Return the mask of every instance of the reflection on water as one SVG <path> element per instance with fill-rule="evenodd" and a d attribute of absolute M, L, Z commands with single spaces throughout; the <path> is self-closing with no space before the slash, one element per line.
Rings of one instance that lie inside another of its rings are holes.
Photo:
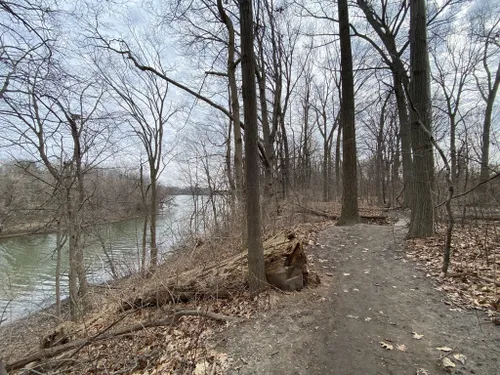
<path fill-rule="evenodd" d="M 46 234 L 15 237 L 0 240 L 0 316 L 9 321 L 55 302 L 55 296 L 56 234 Z M 88 279 L 90 283 L 99 283 L 111 278 L 109 263 L 103 251 L 103 243 L 119 275 L 125 275 L 137 270 L 139 263 L 143 223 L 143 219 L 131 219 L 103 226 L 97 233 L 89 233 L 85 238 L 85 251 Z M 176 196 L 173 201 L 158 217 L 157 226 L 160 255 L 168 252 L 178 235 L 189 228 L 193 211 L 193 198 L 189 196 Z M 68 260 L 67 246 L 63 249 L 61 287 L 63 297 L 67 295 L 68 285 Z"/>

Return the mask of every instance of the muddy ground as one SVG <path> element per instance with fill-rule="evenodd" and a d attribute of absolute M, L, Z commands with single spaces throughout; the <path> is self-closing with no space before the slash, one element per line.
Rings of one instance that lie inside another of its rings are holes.
<path fill-rule="evenodd" d="M 407 230 L 403 218 L 393 226 L 380 226 L 361 224 L 351 227 L 328 227 L 320 236 L 317 244 L 309 247 L 310 260 L 321 275 L 323 283 L 320 287 L 293 294 L 284 294 L 275 302 L 275 306 L 255 319 L 224 331 L 214 339 L 219 350 L 228 353 L 231 374 L 332 374 L 337 375 L 440 374 L 444 373 L 494 375 L 500 374 L 500 327 L 494 326 L 482 311 L 466 311 L 450 304 L 445 294 L 435 289 L 436 285 L 416 264 L 405 259 L 403 249 L 403 238 Z M 445 356 L 457 366 L 446 371 L 442 366 Z M 392 346 L 392 350 L 381 347 L 381 342 Z M 453 351 L 447 352 L 436 349 L 444 347 Z"/>

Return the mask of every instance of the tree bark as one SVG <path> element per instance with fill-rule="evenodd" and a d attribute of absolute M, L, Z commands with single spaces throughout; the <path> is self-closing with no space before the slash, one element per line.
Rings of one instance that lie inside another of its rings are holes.
<path fill-rule="evenodd" d="M 480 181 L 488 181 L 490 173 L 489 166 L 490 143 L 491 123 L 494 103 L 500 84 L 500 61 L 499 61 L 494 81 L 488 93 L 486 104 L 485 116 L 483 124 L 481 163 Z"/>
<path fill-rule="evenodd" d="M 425 0 L 411 0 L 410 5 L 411 20 L 410 25 L 410 42 L 411 52 L 410 57 L 411 75 L 409 99 L 411 103 L 411 113 L 412 144 L 414 160 L 414 171 L 412 209 L 408 238 L 422 238 L 434 234 L 434 208 L 432 196 L 433 172 L 433 158 L 431 138 L 432 131 L 431 120 L 430 71 L 427 37 L 426 16 L 426 7 Z"/>
<path fill-rule="evenodd" d="M 340 120 L 338 128 L 336 143 L 335 154 L 335 196 L 337 200 L 340 195 L 341 185 L 341 148 L 343 120 L 342 119 L 342 114 L 340 114 Z"/>
<path fill-rule="evenodd" d="M 359 222 L 357 182 L 357 174 L 355 126 L 355 113 L 354 90 L 351 44 L 350 37 L 348 7 L 347 0 L 339 0 L 338 4 L 341 57 L 342 97 L 341 107 L 344 137 L 343 135 L 343 191 L 341 216 L 337 225 L 351 225 Z"/>
<path fill-rule="evenodd" d="M 149 209 L 150 216 L 149 220 L 150 242 L 150 271 L 153 273 L 158 264 L 158 258 L 157 235 L 156 231 L 157 215 L 158 208 L 157 195 L 157 183 L 158 177 L 156 171 L 150 170 L 151 185 L 150 210 Z"/>
<path fill-rule="evenodd" d="M 396 100 L 398 111 L 398 115 L 400 126 L 401 150 L 402 157 L 404 190 L 403 195 L 403 207 L 411 207 L 413 183 L 413 162 L 411 148 L 411 133 L 410 120 L 408 114 L 407 103 L 405 96 L 404 84 L 399 73 L 394 72 L 393 75 Z"/>
<path fill-rule="evenodd" d="M 74 209 L 74 217 L 75 236 L 74 240 L 75 250 L 75 261 L 79 284 L 79 294 L 81 298 L 82 306 L 82 313 L 85 314 L 89 308 L 88 297 L 88 284 L 86 276 L 86 271 L 82 236 L 83 232 L 83 213 L 85 201 L 84 175 L 82 163 L 81 136 L 85 122 L 80 116 L 74 116 L 70 114 L 68 121 L 71 129 L 71 133 L 73 138 L 74 150 L 73 156 L 75 165 L 76 173 L 75 175 L 77 184 L 76 203 L 73 207 Z"/>
<path fill-rule="evenodd" d="M 235 176 L 235 188 L 236 208 L 238 215 L 241 211 L 243 204 L 243 171 L 242 158 L 243 154 L 242 147 L 242 141 L 240 115 L 240 109 L 236 76 L 235 49 L 235 37 L 234 26 L 230 18 L 225 11 L 221 0 L 217 0 L 217 5 L 220 16 L 228 31 L 228 52 L 227 63 L 231 108 L 231 112 L 233 124 L 234 150 L 234 157 L 233 157 Z"/>
<path fill-rule="evenodd" d="M 250 292 L 257 293 L 264 289 L 267 282 L 266 278 L 261 230 L 261 221 L 259 179 L 258 140 L 257 103 L 255 77 L 254 38 L 252 0 L 240 0 L 240 18 L 241 46 L 242 84 L 245 125 L 245 152 L 246 168 L 245 172 L 247 193 L 246 198 L 247 234 L 249 281 Z"/>

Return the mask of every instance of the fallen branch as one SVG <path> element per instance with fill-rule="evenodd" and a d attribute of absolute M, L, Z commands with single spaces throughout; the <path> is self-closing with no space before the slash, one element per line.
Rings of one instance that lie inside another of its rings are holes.
<path fill-rule="evenodd" d="M 302 213 L 307 213 L 322 217 L 324 217 L 331 220 L 338 220 L 340 216 L 341 215 L 335 215 L 322 211 L 318 211 L 308 207 L 301 206 L 297 204 L 295 204 L 299 207 L 305 212 Z M 386 220 L 388 216 L 380 215 L 364 215 L 360 214 L 360 218 L 368 220 Z"/>
<path fill-rule="evenodd" d="M 93 343 L 133 333 L 144 329 L 169 325 L 177 318 L 183 316 L 197 316 L 219 321 L 240 321 L 242 318 L 228 316 L 207 311 L 193 310 L 180 310 L 174 312 L 172 316 L 161 320 L 139 323 L 111 332 L 103 334 L 98 334 L 91 338 L 86 338 L 70 342 L 66 344 L 47 349 L 43 349 L 37 352 L 27 356 L 15 362 L 6 365 L 5 368 L 8 372 L 19 369 L 32 362 L 50 358 L 75 348 L 82 348 Z"/>

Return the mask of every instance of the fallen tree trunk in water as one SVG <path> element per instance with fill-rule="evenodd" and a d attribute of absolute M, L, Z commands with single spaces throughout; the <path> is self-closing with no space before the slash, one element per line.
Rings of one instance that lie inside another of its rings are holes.
<path fill-rule="evenodd" d="M 122 309 L 127 310 L 135 308 L 152 307 L 159 306 L 170 303 L 185 302 L 203 299 L 227 298 L 246 289 L 248 272 L 247 256 L 245 252 L 229 258 L 215 265 L 207 267 L 201 267 L 181 273 L 163 282 L 160 287 L 156 287 L 122 303 Z M 282 232 L 264 241 L 264 251 L 267 281 L 272 286 L 285 291 L 301 290 L 313 278 L 317 284 L 317 277 L 310 274 L 307 267 L 307 260 L 301 242 L 293 232 Z"/>

